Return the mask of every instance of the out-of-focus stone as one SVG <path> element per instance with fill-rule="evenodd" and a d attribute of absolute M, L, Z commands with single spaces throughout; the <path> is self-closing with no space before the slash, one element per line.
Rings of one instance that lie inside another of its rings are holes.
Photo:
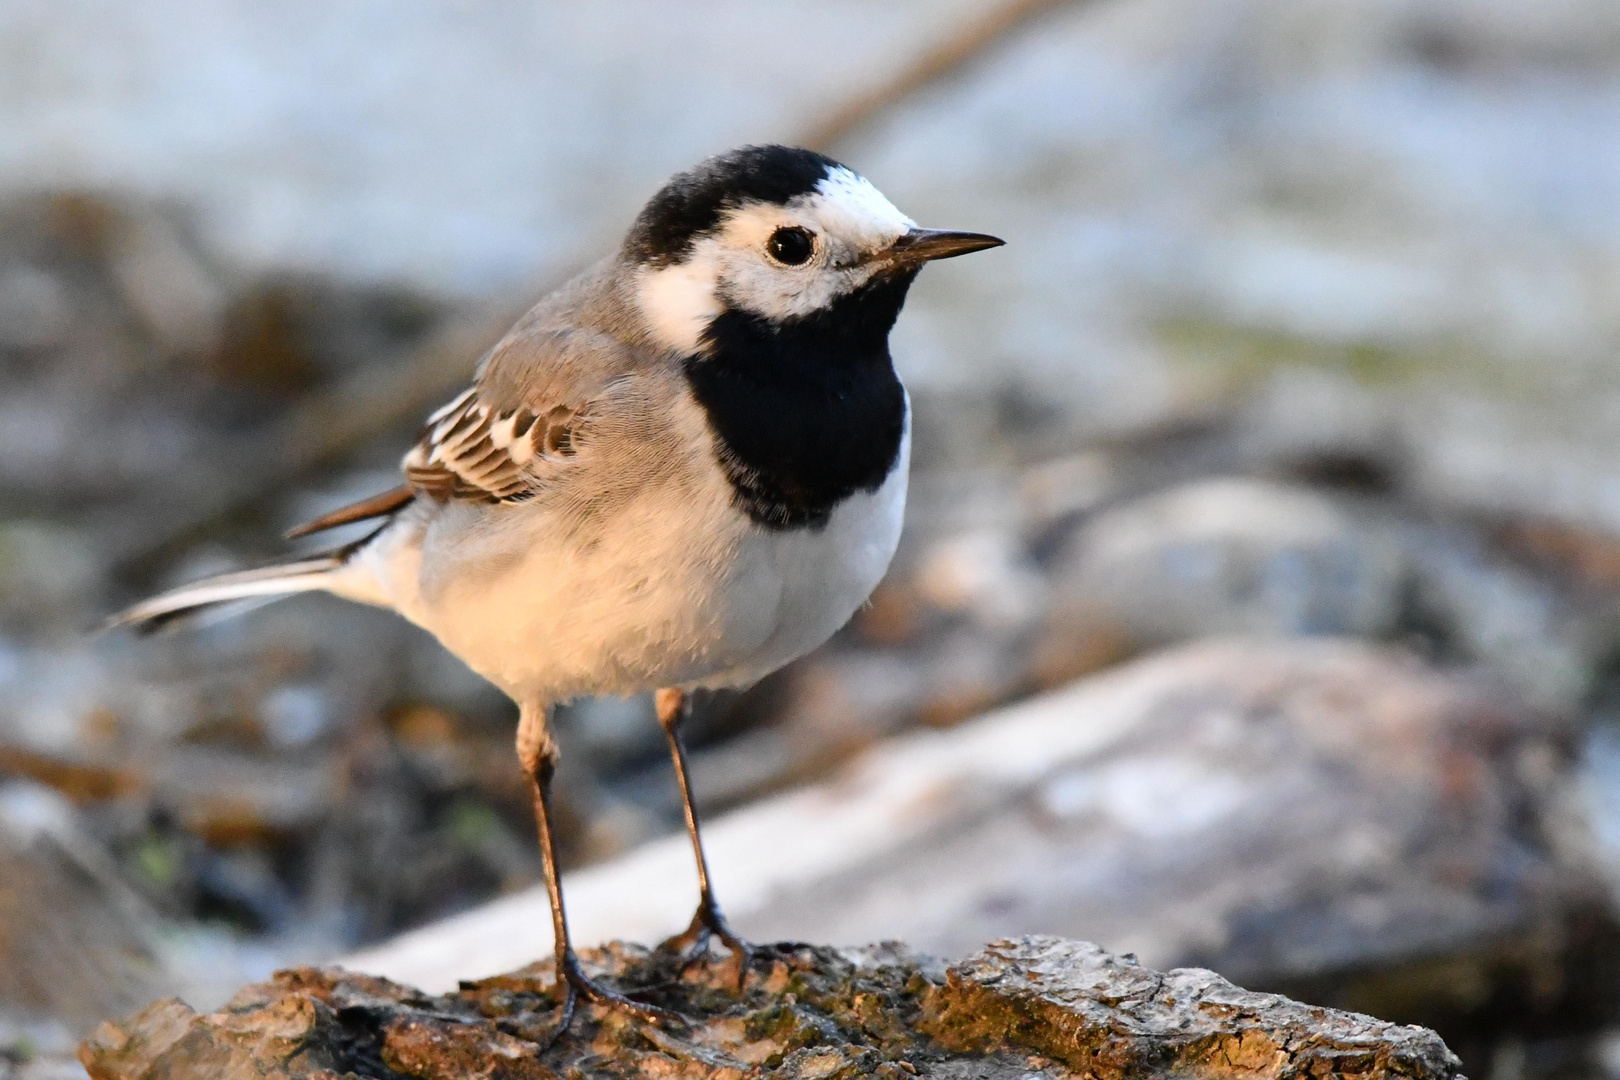
<path fill-rule="evenodd" d="M 72 760 L 13 746 L 0 745 L 0 772 L 47 786 L 59 794 L 77 803 L 86 804 L 117 799 L 146 791 L 148 778 L 144 770 L 123 762 Z"/>
<path fill-rule="evenodd" d="M 78 1039 L 71 1029 L 58 1020 L 16 1013 L 0 1008 L 0 1076 L 7 1080 L 85 1080 L 86 1074 L 75 1055 Z"/>
<path fill-rule="evenodd" d="M 0 784 L 0 1011 L 54 1018 L 83 1030 L 166 989 L 169 981 L 155 950 L 155 919 L 121 882 L 106 855 L 80 830 L 72 807 L 50 790 L 20 780 Z"/>
<path fill-rule="evenodd" d="M 630 761 L 662 758 L 665 750 L 665 740 L 649 696 L 643 695 L 631 698 L 582 699 L 559 709 L 558 726 L 563 732 L 564 744 L 570 754 L 581 753 L 597 768 L 609 768 Z"/>
<path fill-rule="evenodd" d="M 57 276 L 29 265 L 13 265 L 0 268 L 0 349 L 30 350 L 48 348 L 59 343 L 66 332 L 71 318 L 71 307 L 66 286 Z"/>
<path fill-rule="evenodd" d="M 172 216 L 145 206 L 125 209 L 108 249 L 108 269 L 131 313 L 167 356 L 201 357 L 217 344 L 225 312 L 227 292 L 219 271 L 206 265 L 201 252 L 183 234 Z"/>
<path fill-rule="evenodd" d="M 314 385 L 319 370 L 311 348 L 310 334 L 305 324 L 324 299 L 312 290 L 287 282 L 264 282 L 236 300 L 224 321 L 219 347 L 212 357 L 212 370 L 222 381 L 270 397 L 290 398 Z"/>
<path fill-rule="evenodd" d="M 927 547 L 913 573 L 914 586 L 921 599 L 942 611 L 969 615 L 978 623 L 992 629 L 1030 625 L 1044 610 L 1048 597 L 1044 581 L 1016 535 L 1005 526 L 999 529 L 982 529 L 945 538 Z"/>
<path fill-rule="evenodd" d="M 1018 493 L 1025 527 L 1041 527 L 1076 514 L 1094 509 L 1111 493 L 1118 481 L 1115 468 L 1107 455 L 1100 451 L 1093 450 L 1046 459 L 1022 471 L 1018 484 Z"/>
<path fill-rule="evenodd" d="M 224 845 L 280 839 L 317 825 L 337 803 L 340 792 L 338 770 L 328 762 L 302 763 L 258 760 L 209 747 L 176 747 L 147 765 L 154 799 L 169 811 L 184 828 L 214 843 Z"/>
<path fill-rule="evenodd" d="M 708 765 L 706 752 L 695 765 L 695 776 L 701 790 L 712 784 L 730 793 L 729 803 L 745 794 L 757 794 L 788 778 L 803 778 L 846 758 L 905 725 L 929 697 L 927 675 L 919 666 L 900 657 L 880 652 L 836 655 L 805 663 L 791 672 L 790 695 L 767 739 L 771 740 L 770 752 L 761 757 L 772 768 L 769 773 L 754 769 L 718 768 L 718 763 L 730 757 L 723 746 L 716 753 L 716 766 Z M 752 787 L 738 787 L 744 776 L 753 780 Z"/>
<path fill-rule="evenodd" d="M 104 563 L 82 531 L 44 522 L 14 520 L 0 524 L 0 624 L 6 631 L 38 638 L 67 630 L 78 634 L 94 624 L 94 609 L 103 592 Z"/>
<path fill-rule="evenodd" d="M 119 1024 L 104 1024 L 80 1050 L 93 1080 L 313 1080 L 334 1075 L 541 1078 L 583 1074 L 618 1077 L 778 1077 L 802 1080 L 904 1079 L 915 1075 L 1029 1080 L 1084 1075 L 1110 1080 L 1160 1073 L 1202 1080 L 1239 1075 L 1264 1080 L 1309 1076 L 1324 1080 L 1453 1080 L 1461 1064 L 1434 1032 L 1308 1006 L 1272 995 L 1245 992 L 1206 970 L 1156 972 L 1082 942 L 1032 937 L 998 943 L 950 969 L 894 944 L 856 949 L 782 945 L 742 974 L 730 960 L 683 969 L 674 954 L 616 944 L 584 955 L 599 977 L 623 988 L 652 986 L 651 999 L 690 1018 L 680 1026 L 628 1023 L 622 1013 L 582 1003 L 568 1029 L 557 1035 L 558 995 L 544 964 L 473 983 L 440 998 L 341 969 L 297 969 L 242 991 L 222 1011 L 201 1016 L 176 999 L 160 1001 Z"/>
<path fill-rule="evenodd" d="M 1237 415 L 1241 455 L 1261 468 L 1336 479 L 1358 479 L 1352 472 L 1359 469 L 1363 483 L 1395 473 L 1404 465 L 1409 446 L 1385 394 L 1362 384 L 1347 375 L 1320 369 L 1283 367 L 1272 374 Z"/>
<path fill-rule="evenodd" d="M 1380 635 L 1395 627 L 1405 569 L 1400 551 L 1387 537 L 1326 496 L 1310 490 L 1250 479 L 1219 478 L 1198 481 L 1110 509 L 1085 524 L 1052 568 L 1058 594 L 1051 618 L 1056 624 L 1101 621 L 1118 626 L 1142 644 L 1157 644 L 1224 633 Z"/>
<path fill-rule="evenodd" d="M 1401 542 L 1412 567 L 1412 620 L 1460 661 L 1487 664 L 1533 706 L 1566 713 L 1581 708 L 1614 647 L 1618 620 L 1613 608 L 1599 603 L 1576 604 L 1535 575 L 1490 550 L 1481 538 L 1455 526 L 1409 523 L 1400 529 Z"/>
<path fill-rule="evenodd" d="M 1541 519 L 1529 518 L 1509 521 L 1499 531 L 1499 538 L 1508 550 L 1534 564 L 1549 569 L 1570 580 L 1582 591 L 1620 596 L 1620 537 L 1565 523 Z"/>

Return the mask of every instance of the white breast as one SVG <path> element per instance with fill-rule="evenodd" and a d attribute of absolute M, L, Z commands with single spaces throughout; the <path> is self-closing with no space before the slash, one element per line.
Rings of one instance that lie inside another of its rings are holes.
<path fill-rule="evenodd" d="M 859 492 L 835 508 L 826 527 L 820 531 L 794 530 L 775 532 L 755 528 L 740 550 L 734 605 L 775 604 L 770 634 L 741 662 L 696 682 L 705 686 L 744 686 L 752 683 L 824 643 L 865 603 L 886 572 L 897 546 L 903 521 L 909 474 L 910 426 L 908 401 L 907 423 L 895 468 L 876 492 Z"/>

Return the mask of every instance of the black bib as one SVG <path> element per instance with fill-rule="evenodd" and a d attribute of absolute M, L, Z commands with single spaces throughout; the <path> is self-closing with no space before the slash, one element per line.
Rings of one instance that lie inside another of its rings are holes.
<path fill-rule="evenodd" d="M 708 353 L 688 359 L 684 371 L 721 447 L 721 459 L 738 508 L 764 528 L 824 528 L 836 506 L 857 491 L 876 492 L 896 466 L 906 421 L 905 396 L 888 351 L 888 336 L 916 271 L 879 277 L 826 310 L 781 323 L 730 307 L 707 328 Z"/>

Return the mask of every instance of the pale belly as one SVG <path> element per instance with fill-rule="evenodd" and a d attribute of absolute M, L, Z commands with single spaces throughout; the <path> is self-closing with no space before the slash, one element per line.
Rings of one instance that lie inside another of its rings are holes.
<path fill-rule="evenodd" d="M 824 643 L 865 603 L 884 575 L 896 550 L 902 525 L 909 469 L 907 444 L 894 471 L 877 492 L 856 494 L 838 507 L 824 530 L 775 532 L 753 529 L 740 553 L 733 603 L 743 606 L 774 595 L 770 633 L 737 662 L 719 667 L 693 683 L 712 687 L 749 685 Z"/>
<path fill-rule="evenodd" d="M 466 509 L 467 521 L 430 520 L 377 549 L 369 572 L 382 581 L 388 604 L 433 633 L 455 654 L 520 702 L 547 703 L 590 694 L 624 695 L 667 686 L 744 686 L 824 643 L 864 603 L 888 567 L 898 542 L 906 497 L 910 433 L 895 468 L 877 492 L 856 494 L 837 507 L 822 530 L 764 531 L 730 506 L 730 491 L 717 469 L 712 481 L 635 500 L 584 537 L 515 507 L 493 528 L 487 519 L 472 529 L 473 514 L 502 512 Z"/>

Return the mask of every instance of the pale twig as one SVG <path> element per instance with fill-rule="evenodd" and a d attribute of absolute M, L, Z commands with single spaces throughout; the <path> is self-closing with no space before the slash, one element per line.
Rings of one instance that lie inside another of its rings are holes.
<path fill-rule="evenodd" d="M 869 123 L 926 88 L 960 72 L 1039 17 L 1078 0 L 1009 0 L 992 6 L 960 24 L 909 63 L 897 69 L 890 78 L 850 98 L 808 129 L 798 145 L 820 150 L 832 149 Z"/>

